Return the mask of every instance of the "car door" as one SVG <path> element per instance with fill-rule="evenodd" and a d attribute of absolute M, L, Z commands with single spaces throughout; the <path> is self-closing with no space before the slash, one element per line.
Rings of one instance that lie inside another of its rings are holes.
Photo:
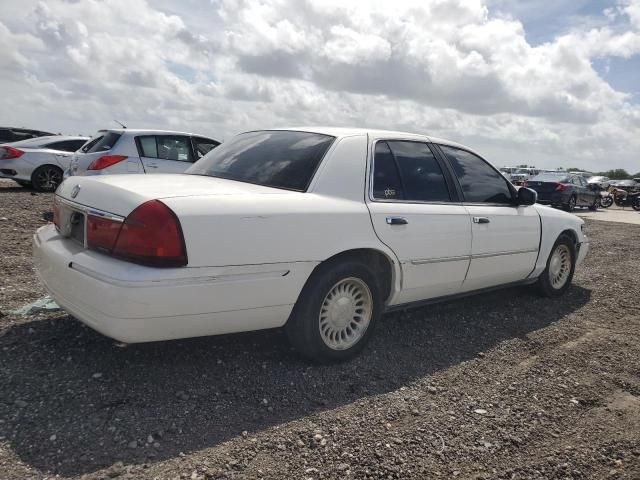
<path fill-rule="evenodd" d="M 469 214 L 472 233 L 471 262 L 461 290 L 466 291 L 481 289 L 523 280 L 533 271 L 537 258 L 541 235 L 541 225 L 539 215 L 534 206 L 519 206 L 514 203 L 515 192 L 497 170 L 480 157 L 466 150 L 439 144 L 439 149 L 444 155 L 458 183 L 465 207 Z"/>
<path fill-rule="evenodd" d="M 402 271 L 401 291 L 396 300 L 397 303 L 406 303 L 458 293 L 461 288 L 468 267 L 471 248 L 471 227 L 466 209 L 460 202 L 451 176 L 426 142 L 422 142 L 380 139 L 375 142 L 371 151 L 369 183 L 367 203 L 375 231 L 380 240 L 393 250 L 399 260 Z"/>
<path fill-rule="evenodd" d="M 191 166 L 194 160 L 190 137 L 179 135 L 145 135 L 136 137 L 136 142 L 142 163 L 146 173 L 181 173 Z"/>

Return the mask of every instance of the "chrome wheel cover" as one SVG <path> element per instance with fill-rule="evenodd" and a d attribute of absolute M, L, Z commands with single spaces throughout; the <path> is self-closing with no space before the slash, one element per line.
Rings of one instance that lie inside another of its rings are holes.
<path fill-rule="evenodd" d="M 356 277 L 349 277 L 338 282 L 329 290 L 322 303 L 319 316 L 319 327 L 321 338 L 326 345 L 333 350 L 346 350 L 357 344 L 364 335 L 371 321 L 373 308 L 373 301 L 371 292 L 366 283 Z"/>
<path fill-rule="evenodd" d="M 569 249 L 566 245 L 562 244 L 556 247 L 551 257 L 549 265 L 549 280 L 552 287 L 557 290 L 561 289 L 567 282 L 571 271 L 571 253 Z"/>

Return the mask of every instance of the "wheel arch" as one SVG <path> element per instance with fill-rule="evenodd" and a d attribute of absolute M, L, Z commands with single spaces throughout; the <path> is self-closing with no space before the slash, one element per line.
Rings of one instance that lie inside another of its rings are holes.
<path fill-rule="evenodd" d="M 319 263 L 310 274 L 309 279 L 321 268 L 323 268 L 330 264 L 336 263 L 348 260 L 357 260 L 363 262 L 374 271 L 376 278 L 380 279 L 380 287 L 383 294 L 383 302 L 386 304 L 394 297 L 398 290 L 401 277 L 401 272 L 398 260 L 391 252 L 386 252 L 379 248 L 365 247 L 361 247 L 342 251 L 334 254 Z"/>

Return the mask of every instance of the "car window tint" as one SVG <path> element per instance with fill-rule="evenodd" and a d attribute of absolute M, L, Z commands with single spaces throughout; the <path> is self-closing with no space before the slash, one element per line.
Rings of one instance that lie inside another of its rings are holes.
<path fill-rule="evenodd" d="M 425 143 L 404 141 L 387 141 L 389 146 L 396 160 L 399 169 L 405 200 L 420 201 L 451 201 L 449 191 L 442 171 L 434 155 Z"/>
<path fill-rule="evenodd" d="M 216 141 L 209 139 L 197 137 L 193 137 L 193 142 L 195 150 L 196 155 L 198 159 L 201 158 L 214 148 L 218 146 L 220 143 Z"/>
<path fill-rule="evenodd" d="M 97 142 L 101 140 L 102 136 L 103 135 L 96 136 L 98 137 L 93 138 L 83 145 L 81 149 L 83 153 L 87 153 Z"/>
<path fill-rule="evenodd" d="M 193 162 L 189 138 L 184 136 L 156 136 L 157 152 L 157 158 L 162 159 L 176 161 Z"/>
<path fill-rule="evenodd" d="M 85 142 L 85 140 L 67 140 L 65 141 L 56 142 L 45 145 L 45 148 L 67 152 L 74 152 L 80 148 Z"/>
<path fill-rule="evenodd" d="M 144 157 L 154 158 L 158 158 L 156 140 L 156 136 L 144 136 L 142 137 L 138 137 L 141 151 L 140 154 Z"/>
<path fill-rule="evenodd" d="M 387 143 L 383 141 L 376 143 L 374 156 L 373 177 L 373 195 L 375 199 L 387 200 L 390 199 L 404 199 L 404 195 L 398 170 L 393 156 Z"/>
<path fill-rule="evenodd" d="M 511 192 L 504 177 L 491 167 L 489 164 L 479 157 L 467 151 L 448 146 L 441 145 L 440 147 L 448 159 L 458 179 L 463 192 L 464 198 L 466 202 L 491 203 L 503 203 L 507 204 L 512 202 Z"/>
<path fill-rule="evenodd" d="M 90 146 L 85 146 L 86 150 L 84 149 L 82 150 L 86 153 L 102 152 L 110 150 L 113 148 L 121 136 L 123 134 L 116 132 L 106 132 L 105 134 L 97 139 L 97 141 Z"/>
<path fill-rule="evenodd" d="M 215 148 L 188 169 L 186 173 L 204 175 L 299 191 L 306 190 L 322 158 L 336 137 L 315 133 L 295 131 L 257 131 L 241 134 Z"/>

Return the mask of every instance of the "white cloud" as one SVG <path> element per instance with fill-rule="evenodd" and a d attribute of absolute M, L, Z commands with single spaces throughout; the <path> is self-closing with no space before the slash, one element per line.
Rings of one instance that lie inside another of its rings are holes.
<path fill-rule="evenodd" d="M 537 163 L 547 166 L 567 165 L 598 169 L 620 166 L 640 171 L 640 107 L 601 78 L 591 64 L 594 59 L 615 56 L 627 58 L 640 54 L 640 0 L 624 0 L 601 16 L 597 28 L 580 25 L 549 42 L 534 46 L 528 42 L 523 25 L 518 19 L 493 12 L 493 6 L 511 1 L 451 0 L 407 0 L 359 2 L 296 0 L 245 0 L 189 1 L 181 10 L 174 2 L 171 15 L 142 0 L 50 0 L 33 5 L 23 17 L 0 18 L 1 68 L 0 88 L 7 93 L 0 122 L 75 133 L 111 126 L 113 117 L 137 127 L 160 127 L 192 130 L 224 139 L 239 130 L 287 124 L 326 124 L 367 126 L 425 132 L 468 143 L 497 163 Z"/>

